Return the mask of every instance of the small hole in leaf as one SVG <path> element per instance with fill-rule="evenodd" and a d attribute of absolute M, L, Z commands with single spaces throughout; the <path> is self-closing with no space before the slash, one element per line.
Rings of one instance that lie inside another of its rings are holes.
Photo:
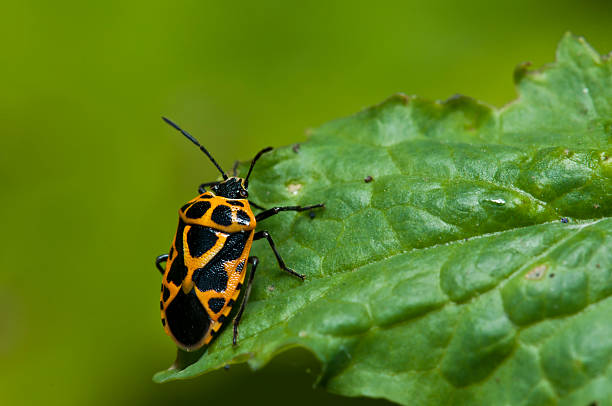
<path fill-rule="evenodd" d="M 296 184 L 292 183 L 287 186 L 287 189 L 291 195 L 297 195 L 300 190 L 301 190 L 302 186 L 301 184 Z"/>
<path fill-rule="evenodd" d="M 546 265 L 539 265 L 534 268 L 525 275 L 525 279 L 532 280 L 540 280 L 544 275 L 546 273 L 547 267 Z"/>

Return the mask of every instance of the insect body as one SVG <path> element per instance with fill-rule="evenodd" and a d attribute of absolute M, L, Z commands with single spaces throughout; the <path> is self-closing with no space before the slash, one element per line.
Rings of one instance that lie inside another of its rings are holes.
<path fill-rule="evenodd" d="M 262 149 L 253 159 L 246 178 L 228 177 L 204 147 L 190 135 L 165 117 L 166 122 L 186 136 L 205 153 L 222 174 L 223 181 L 202 184 L 199 189 L 200 195 L 180 208 L 178 228 L 168 254 L 160 255 L 156 260 L 156 265 L 163 275 L 160 305 L 162 323 L 167 334 L 184 350 L 193 351 L 211 342 L 228 319 L 230 313 L 238 298 L 244 282 L 248 262 L 252 265 L 243 300 L 234 321 L 233 343 L 237 343 L 238 327 L 247 302 L 258 261 L 257 257 L 249 257 L 252 241 L 264 238 L 268 240 L 281 269 L 303 280 L 304 276 L 287 267 L 276 249 L 272 239 L 267 231 L 255 231 L 257 223 L 282 211 L 302 211 L 317 208 L 324 205 L 276 207 L 266 210 L 248 200 L 248 179 L 256 162 L 262 154 L 268 152 L 271 148 Z M 251 205 L 264 211 L 255 216 L 251 210 Z M 160 265 L 166 261 L 165 269 Z M 211 191 L 206 191 L 206 187 L 211 187 Z"/>

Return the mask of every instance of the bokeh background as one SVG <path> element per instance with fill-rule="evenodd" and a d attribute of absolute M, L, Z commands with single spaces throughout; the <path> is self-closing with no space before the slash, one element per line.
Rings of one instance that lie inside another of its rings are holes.
<path fill-rule="evenodd" d="M 234 404 L 330 404 L 335 403 L 384 404 L 376 400 L 342 398 L 312 387 L 318 364 L 306 351 L 289 352 L 255 374 L 243 365 L 188 381 L 159 385 L 152 383 L 151 375 L 173 362 L 175 348 L 160 326 L 158 306 L 160 277 L 153 265 L 153 257 L 167 250 L 175 230 L 177 207 L 194 196 L 198 182 L 215 179 L 218 174 L 199 152 L 159 119 L 167 114 L 198 137 L 227 169 L 236 158 L 248 159 L 263 145 L 282 146 L 306 140 L 307 129 L 355 112 L 398 91 L 441 100 L 460 92 L 500 107 L 516 97 L 511 77 L 515 64 L 531 60 L 536 66 L 553 61 L 556 45 L 566 30 L 584 36 L 601 53 L 612 51 L 612 3 L 608 1 L 522 0 L 504 2 L 431 0 L 427 1 L 335 1 L 291 2 L 262 0 L 255 2 L 186 1 L 182 2 L 120 1 L 27 1 L 3 3 L 0 30 L 2 41 L 0 107 L 2 134 L 0 141 L 1 204 L 0 309 L 0 404 L 193 405 L 229 400 Z"/>

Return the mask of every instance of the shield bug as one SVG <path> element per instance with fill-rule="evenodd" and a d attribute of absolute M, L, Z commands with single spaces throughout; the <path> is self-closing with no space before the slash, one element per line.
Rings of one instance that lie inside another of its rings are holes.
<path fill-rule="evenodd" d="M 162 324 L 166 332 L 182 350 L 194 351 L 211 342 L 218 334 L 236 304 L 245 280 L 248 264 L 252 265 L 241 304 L 233 322 L 233 344 L 237 344 L 238 328 L 247 302 L 258 263 L 258 258 L 249 254 L 253 240 L 266 239 L 276 257 L 279 267 L 286 272 L 302 280 L 306 277 L 286 266 L 267 230 L 256 231 L 256 224 L 283 211 L 306 211 L 325 206 L 321 204 L 306 206 L 283 206 L 266 209 L 248 200 L 248 180 L 258 159 L 273 148 L 264 148 L 255 155 L 245 178 L 236 177 L 236 165 L 230 178 L 206 149 L 192 136 L 167 118 L 163 118 L 165 122 L 180 132 L 200 149 L 221 173 L 223 180 L 201 184 L 198 196 L 179 208 L 178 228 L 168 254 L 161 255 L 156 258 L 156 266 L 163 275 L 160 304 Z M 251 209 L 251 205 L 260 211 L 256 216 Z"/>

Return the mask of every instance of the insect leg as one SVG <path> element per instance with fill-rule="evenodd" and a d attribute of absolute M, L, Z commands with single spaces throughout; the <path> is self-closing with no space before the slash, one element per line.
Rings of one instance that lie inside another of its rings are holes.
<path fill-rule="evenodd" d="M 273 241 L 271 237 L 267 231 L 260 231 L 255 233 L 253 239 L 258 240 L 264 238 L 266 238 L 272 250 L 275 255 L 280 268 L 285 271 L 303 280 L 305 279 L 305 275 L 300 274 L 289 268 L 285 264 L 282 258 L 278 252 Z"/>
<path fill-rule="evenodd" d="M 304 211 L 322 207 L 324 207 L 324 204 L 315 204 L 317 205 L 305 206 L 294 206 L 274 207 L 257 214 L 256 219 L 257 222 L 261 221 L 269 217 L 277 214 L 282 211 Z"/>
<path fill-rule="evenodd" d="M 249 204 L 254 207 L 260 210 L 265 210 L 265 208 L 249 200 Z"/>
<path fill-rule="evenodd" d="M 214 181 L 216 182 L 209 182 L 201 184 L 198 188 L 198 193 L 201 194 L 205 193 L 206 191 L 206 187 L 212 186 L 216 185 L 220 183 L 219 181 Z"/>
<path fill-rule="evenodd" d="M 259 261 L 257 257 L 253 256 L 248 258 L 248 263 L 252 264 L 251 270 L 242 302 L 239 310 L 234 320 L 233 325 L 233 345 L 237 345 L 238 331 L 238 327 L 251 291 L 251 288 L 255 272 Z"/>
<path fill-rule="evenodd" d="M 163 276 L 164 270 L 161 266 L 161 265 L 162 262 L 166 262 L 168 260 L 169 256 L 168 254 L 162 254 L 157 257 L 155 261 L 156 266 Z"/>

